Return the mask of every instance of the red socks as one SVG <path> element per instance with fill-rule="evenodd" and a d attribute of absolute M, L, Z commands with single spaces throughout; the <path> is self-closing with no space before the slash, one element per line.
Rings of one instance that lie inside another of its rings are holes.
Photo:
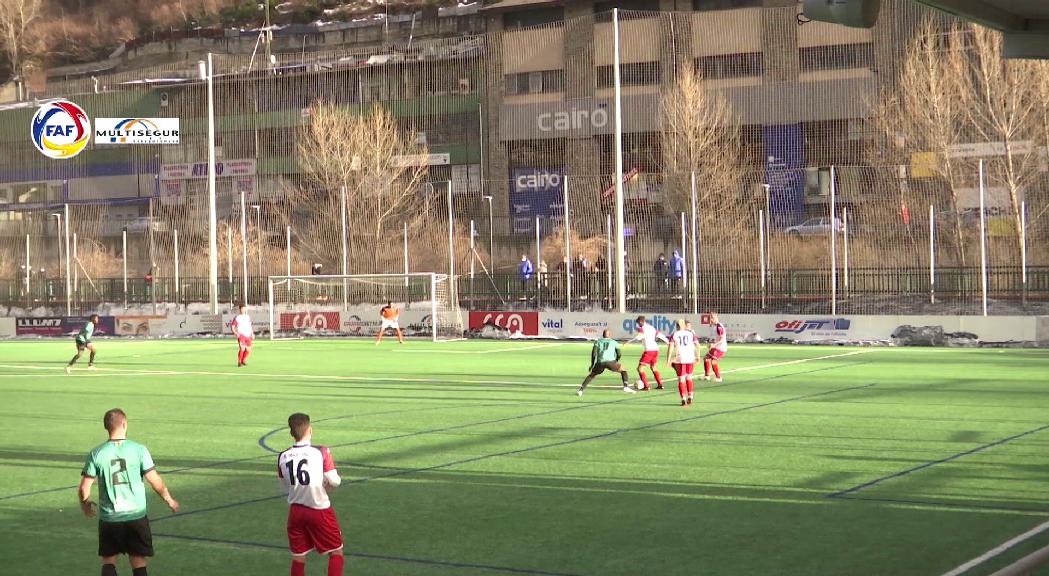
<path fill-rule="evenodd" d="M 713 363 L 712 366 L 714 373 L 716 378 L 720 378 L 720 371 L 717 363 Z"/>
<path fill-rule="evenodd" d="M 640 378 L 642 382 L 644 388 L 648 388 L 648 383 L 647 378 L 644 372 L 643 371 L 639 371 Z"/>
<path fill-rule="evenodd" d="M 711 369 L 711 364 L 710 360 L 706 359 L 704 361 L 704 375 L 709 377 Z"/>
<path fill-rule="evenodd" d="M 292 561 L 291 566 L 291 576 L 305 576 L 305 563 Z"/>
<path fill-rule="evenodd" d="M 687 397 L 686 390 L 686 385 L 684 381 L 679 380 L 678 386 L 679 394 L 680 395 L 683 400 Z"/>
<path fill-rule="evenodd" d="M 328 565 L 327 576 L 343 576 L 344 555 L 340 554 L 331 554 L 328 558 Z"/>
<path fill-rule="evenodd" d="M 664 385 L 663 384 L 661 380 L 660 374 L 653 367 L 652 372 L 658 386 L 662 387 Z"/>
<path fill-rule="evenodd" d="M 687 382 L 687 391 L 690 396 L 693 394 L 694 390 L 693 379 L 688 377 Z"/>
<path fill-rule="evenodd" d="M 251 351 L 247 349 L 243 349 L 238 352 L 238 364 L 242 364 L 245 363 Z"/>

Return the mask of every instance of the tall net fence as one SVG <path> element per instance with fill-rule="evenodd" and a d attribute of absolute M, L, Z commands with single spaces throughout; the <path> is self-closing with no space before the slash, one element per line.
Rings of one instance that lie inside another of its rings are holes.
<path fill-rule="evenodd" d="M 5 280 L 0 299 L 9 306 L 90 308 L 101 303 L 191 305 L 209 301 L 211 256 L 215 256 L 219 303 L 264 302 L 267 276 L 436 272 L 456 278 L 460 300 L 473 308 L 618 309 L 618 242 L 623 242 L 625 307 L 630 310 L 831 313 L 982 313 L 985 290 L 991 313 L 1037 312 L 1049 295 L 1047 158 L 1049 67 L 1041 63 L 1002 62 L 994 34 L 940 17 L 909 2 L 887 2 L 878 28 L 860 31 L 821 23 L 800 24 L 796 7 L 696 12 L 609 12 L 582 5 L 565 7 L 561 19 L 538 25 L 496 15 L 483 35 L 396 41 L 378 38 L 367 46 L 279 55 L 271 68 L 252 55 L 214 55 L 215 252 L 211 250 L 208 189 L 208 87 L 196 62 L 181 61 L 136 71 L 54 83 L 38 96 L 68 96 L 92 117 L 179 117 L 181 144 L 122 146 L 93 143 L 74 160 L 49 160 L 24 137 L 39 102 L 24 102 L 0 108 L 0 194 L 0 270 Z"/>

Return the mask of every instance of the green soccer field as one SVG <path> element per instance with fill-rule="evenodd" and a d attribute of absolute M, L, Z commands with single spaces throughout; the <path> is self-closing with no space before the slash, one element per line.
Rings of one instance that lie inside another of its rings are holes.
<path fill-rule="evenodd" d="M 173 516 L 152 493 L 149 502 L 157 552 L 151 575 L 284 575 L 289 570 L 284 525 L 287 508 L 275 479 L 275 453 L 289 444 L 285 418 L 294 410 L 310 413 L 317 443 L 330 446 L 345 483 L 332 497 L 346 537 L 349 573 L 356 575 L 808 575 L 939 575 L 1046 521 L 1049 504 L 1049 352 L 1033 350 L 865 349 L 791 346 L 733 346 L 723 364 L 724 384 L 703 383 L 692 408 L 680 408 L 673 384 L 666 391 L 625 395 L 612 375 L 601 376 L 581 399 L 574 394 L 590 359 L 586 343 L 514 342 L 396 343 L 341 340 L 259 341 L 247 368 L 235 369 L 235 343 L 230 339 L 189 341 L 98 341 L 98 370 L 62 373 L 73 346 L 68 341 L 0 342 L 0 385 L 4 428 L 0 466 L 0 557 L 4 576 L 97 574 L 97 526 L 79 513 L 75 490 L 85 453 L 107 438 L 100 419 L 107 408 L 122 407 L 129 414 L 129 436 L 148 446 L 182 510 Z M 1047 530 L 976 566 L 966 574 L 987 574 L 1049 543 Z M 306 573 L 324 574 L 325 562 L 313 555 Z M 627 345 L 625 362 L 632 366 L 641 350 Z"/>

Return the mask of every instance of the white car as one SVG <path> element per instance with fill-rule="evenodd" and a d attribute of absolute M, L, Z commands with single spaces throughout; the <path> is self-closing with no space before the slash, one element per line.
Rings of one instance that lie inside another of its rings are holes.
<path fill-rule="evenodd" d="M 823 235 L 829 235 L 831 228 L 831 219 L 828 217 L 815 217 L 807 220 L 800 224 L 786 228 L 784 231 L 787 235 L 797 237 Z M 834 217 L 834 228 L 836 232 L 841 233 L 844 231 L 844 225 L 841 219 Z"/>

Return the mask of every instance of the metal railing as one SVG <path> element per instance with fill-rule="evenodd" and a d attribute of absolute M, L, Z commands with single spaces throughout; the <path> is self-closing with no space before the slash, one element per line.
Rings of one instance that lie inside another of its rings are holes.
<path fill-rule="evenodd" d="M 846 283 L 843 270 L 839 270 L 837 305 L 838 314 L 850 314 L 855 309 L 869 310 L 872 302 L 882 302 L 885 313 L 959 314 L 980 312 L 981 288 L 980 268 L 939 268 L 933 285 L 927 269 L 915 267 L 896 269 L 861 268 L 849 270 Z M 767 272 L 763 289 L 760 272 L 753 270 L 724 270 L 701 274 L 696 290 L 699 310 L 713 309 L 727 313 L 830 312 L 831 271 L 822 269 L 799 269 Z M 472 309 L 568 309 L 567 280 L 564 271 L 537 274 L 525 279 L 515 274 L 459 276 L 457 289 L 461 306 Z M 72 295 L 73 310 L 84 312 L 103 304 L 138 306 L 155 303 L 191 304 L 208 302 L 208 282 L 206 278 L 181 278 L 176 286 L 173 278 L 129 279 L 117 278 L 101 278 L 89 283 L 81 280 Z M 988 293 L 991 300 L 1006 306 L 995 314 L 1032 313 L 1049 307 L 1049 267 L 1029 267 L 1025 276 L 1021 267 L 993 267 L 988 269 Z M 653 272 L 630 272 L 626 273 L 629 311 L 688 312 L 692 309 L 692 290 L 687 277 L 679 279 Z M 31 278 L 27 286 L 24 278 L 0 280 L 0 305 L 28 308 L 66 306 L 65 280 L 57 278 Z M 613 310 L 607 271 L 576 271 L 571 274 L 571 310 Z M 219 280 L 219 301 L 231 304 L 245 300 L 243 279 Z M 267 278 L 250 277 L 245 301 L 256 305 L 266 303 Z"/>

